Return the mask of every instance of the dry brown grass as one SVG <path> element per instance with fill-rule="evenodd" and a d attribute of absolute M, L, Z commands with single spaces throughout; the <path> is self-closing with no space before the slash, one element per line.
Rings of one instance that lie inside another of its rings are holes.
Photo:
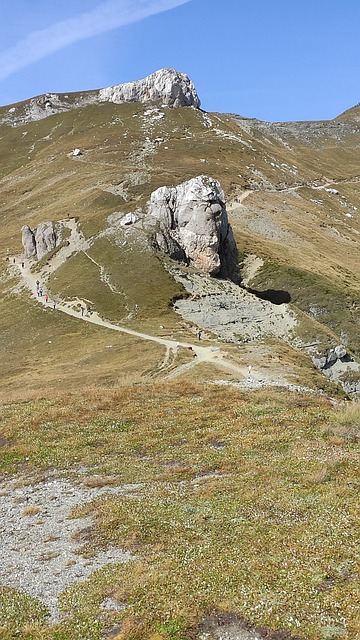
<path fill-rule="evenodd" d="M 60 394 L 72 389 L 82 389 L 96 384 L 107 388 L 139 381 L 145 376 L 149 370 L 156 369 L 163 358 L 164 348 L 160 345 L 121 334 L 70 318 L 60 313 L 54 315 L 31 304 L 28 310 L 26 303 L 14 300 L 1 317 L 12 326 L 8 331 L 12 343 L 11 358 L 5 357 L 7 347 L 4 342 L 0 347 L 1 357 L 0 376 L 3 381 L 0 394 L 0 400 L 5 401 L 34 398 L 49 397 Z"/>
<path fill-rule="evenodd" d="M 59 557 L 60 553 L 59 551 L 51 551 L 43 553 L 42 553 L 38 556 L 38 560 L 43 561 L 41 562 L 46 562 L 48 561 L 56 558 Z"/>
<path fill-rule="evenodd" d="M 335 444 L 329 425 L 343 422 L 347 412 L 325 398 L 268 389 L 244 393 L 228 388 L 182 382 L 128 387 L 108 391 L 92 389 L 85 393 L 3 407 L 2 424 L 11 447 L 3 461 L 3 473 L 16 472 L 16 463 L 31 451 L 31 463 L 17 472 L 40 477 L 50 467 L 65 471 L 78 482 L 80 467 L 85 487 L 135 483 L 140 488 L 130 496 L 111 494 L 76 510 L 73 516 L 92 516 L 95 522 L 86 538 L 81 538 L 84 553 L 93 554 L 96 549 L 116 546 L 131 550 L 138 558 L 129 566 L 107 568 L 63 593 L 62 602 L 73 624 L 79 624 L 84 638 L 98 639 L 91 626 L 106 595 L 128 605 L 114 622 L 122 620 L 129 640 L 144 640 L 159 633 L 165 640 L 182 640 L 196 634 L 200 621 L 222 603 L 252 624 L 278 628 L 316 640 L 327 626 L 336 626 L 347 640 L 352 640 L 359 631 L 354 610 L 357 594 L 357 567 L 354 554 L 355 528 L 354 494 L 358 459 L 357 443 L 351 438 Z M 60 640 L 73 638 L 65 621 L 58 630 Z M 326 575 L 336 576 L 328 586 Z M 354 424 L 358 415 L 354 409 L 351 415 Z M 346 633 L 340 619 L 347 618 Z M 45 637 L 53 640 L 44 626 Z"/>
<path fill-rule="evenodd" d="M 23 509 L 22 514 L 24 516 L 31 516 L 38 515 L 41 511 L 41 507 L 34 505 L 28 505 Z"/>
<path fill-rule="evenodd" d="M 116 478 L 112 477 L 90 476 L 88 477 L 87 477 L 83 480 L 83 484 L 85 487 L 92 488 L 108 486 L 112 486 L 112 485 L 116 484 L 117 480 Z"/>

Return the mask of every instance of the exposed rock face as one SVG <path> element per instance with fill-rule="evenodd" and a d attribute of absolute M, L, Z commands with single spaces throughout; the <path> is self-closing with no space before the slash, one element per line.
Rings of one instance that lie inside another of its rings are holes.
<path fill-rule="evenodd" d="M 26 225 L 21 228 L 22 236 L 22 243 L 24 250 L 24 254 L 26 258 L 33 258 L 36 254 L 36 248 L 35 237 L 33 231 Z"/>
<path fill-rule="evenodd" d="M 31 258 L 36 256 L 39 260 L 56 246 L 56 235 L 53 223 L 49 221 L 40 224 L 37 229 L 32 230 L 27 226 L 23 226 L 21 230 L 22 232 L 22 243 L 24 250 L 25 258 Z"/>
<path fill-rule="evenodd" d="M 122 103 L 127 102 L 154 102 L 171 107 L 181 107 L 190 106 L 200 108 L 200 101 L 194 85 L 186 74 L 172 69 L 161 69 L 143 79 L 98 90 L 91 90 L 76 94 L 46 94 L 33 98 L 26 102 L 11 107 L 0 119 L 0 123 L 12 126 L 18 126 L 27 122 L 36 121 L 58 113 L 68 111 L 89 105 L 104 102 Z"/>
<path fill-rule="evenodd" d="M 100 90 L 99 95 L 100 101 L 110 101 L 115 103 L 132 102 L 161 102 L 161 104 L 173 107 L 177 107 L 192 106 L 198 108 L 200 103 L 196 90 L 192 82 L 186 74 L 170 69 L 161 69 L 143 79 L 136 81 L 118 85 Z"/>
<path fill-rule="evenodd" d="M 226 281 L 214 278 L 204 278 L 200 273 L 185 273 L 175 267 L 172 272 L 176 280 L 181 283 L 190 295 L 183 299 L 177 300 L 173 308 L 187 321 L 213 333 L 226 342 L 238 342 L 243 344 L 257 340 L 261 340 L 269 336 L 276 336 L 281 339 L 288 340 L 292 330 L 297 326 L 297 319 L 287 304 L 275 305 L 268 301 L 261 299 L 230 281 Z"/>
<path fill-rule="evenodd" d="M 56 236 L 54 227 L 52 221 L 41 223 L 37 228 L 35 234 L 36 250 L 37 256 L 39 260 L 56 246 Z"/>
<path fill-rule="evenodd" d="M 138 220 L 139 219 L 137 215 L 131 212 L 127 214 L 120 220 L 120 226 L 128 226 L 136 223 Z"/>
<path fill-rule="evenodd" d="M 145 222 L 147 226 L 152 227 L 158 248 L 174 259 L 186 261 L 202 272 L 213 276 L 218 275 L 223 278 L 227 278 L 239 283 L 239 272 L 237 248 L 225 207 L 225 198 L 219 182 L 207 176 L 202 175 L 181 184 L 174 188 L 162 187 L 153 192 L 148 207 L 148 212 Z"/>

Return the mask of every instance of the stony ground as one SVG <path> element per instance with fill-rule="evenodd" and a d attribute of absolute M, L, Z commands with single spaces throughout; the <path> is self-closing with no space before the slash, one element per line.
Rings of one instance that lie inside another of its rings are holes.
<path fill-rule="evenodd" d="M 261 299 L 229 281 L 221 281 L 196 274 L 183 276 L 179 271 L 176 276 L 192 296 L 188 299 L 176 301 L 175 309 L 187 320 L 212 332 L 223 340 L 230 342 L 244 342 L 260 340 L 267 336 L 282 338 L 286 340 L 297 323 L 295 316 L 286 304 L 276 305 Z"/>
<path fill-rule="evenodd" d="M 99 487 L 91 488 L 78 482 L 72 482 L 66 477 L 51 476 L 41 481 L 28 478 L 21 483 L 18 478 L 10 479 L 2 484 L 0 499 L 0 529 L 2 553 L 2 560 L 0 566 L 0 584 L 23 591 L 43 602 L 50 612 L 49 621 L 53 623 L 61 619 L 61 613 L 58 608 L 58 597 L 66 588 L 75 583 L 86 579 L 91 573 L 107 564 L 127 562 L 132 557 L 129 553 L 110 548 L 89 558 L 81 555 L 80 548 L 91 530 L 92 522 L 90 518 L 72 518 L 71 514 L 74 508 L 89 502 L 100 496 L 116 493 L 128 495 L 137 490 L 139 486 L 109 487 Z"/>

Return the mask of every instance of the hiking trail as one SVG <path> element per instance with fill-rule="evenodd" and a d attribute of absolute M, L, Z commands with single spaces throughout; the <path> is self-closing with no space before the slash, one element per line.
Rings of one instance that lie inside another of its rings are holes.
<path fill-rule="evenodd" d="M 49 276 L 53 273 L 73 254 L 80 251 L 86 253 L 90 245 L 85 239 L 78 227 L 74 217 L 60 222 L 71 231 L 66 246 L 61 247 L 54 255 L 49 257 L 40 270 L 34 273 L 31 269 L 34 263 L 33 259 L 25 259 L 20 256 L 15 256 L 11 267 L 20 277 L 20 283 L 12 289 L 14 293 L 19 293 L 21 289 L 26 288 L 31 292 L 33 298 L 52 312 L 57 311 L 79 320 L 159 344 L 165 347 L 164 357 L 151 376 L 161 376 L 165 380 L 174 380 L 197 365 L 205 363 L 232 374 L 236 374 L 246 387 L 250 387 L 269 384 L 289 385 L 288 381 L 281 376 L 277 375 L 275 380 L 252 366 L 251 378 L 248 372 L 248 364 L 244 365 L 237 364 L 229 355 L 216 344 L 201 345 L 200 341 L 192 342 L 175 340 L 149 334 L 118 325 L 103 319 L 95 310 L 88 311 L 88 301 L 77 298 L 70 301 L 66 301 L 57 296 L 54 298 L 46 285 Z M 193 356 L 191 360 L 183 364 L 176 366 L 176 359 L 180 347 L 191 351 Z M 42 288 L 42 295 L 38 295 L 37 280 Z"/>

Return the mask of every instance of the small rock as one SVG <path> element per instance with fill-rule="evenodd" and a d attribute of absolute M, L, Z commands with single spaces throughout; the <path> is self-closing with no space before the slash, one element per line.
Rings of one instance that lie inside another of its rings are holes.
<path fill-rule="evenodd" d="M 133 224 L 137 222 L 139 218 L 133 213 L 128 213 L 121 219 L 120 224 L 122 226 L 127 226 Z"/>

